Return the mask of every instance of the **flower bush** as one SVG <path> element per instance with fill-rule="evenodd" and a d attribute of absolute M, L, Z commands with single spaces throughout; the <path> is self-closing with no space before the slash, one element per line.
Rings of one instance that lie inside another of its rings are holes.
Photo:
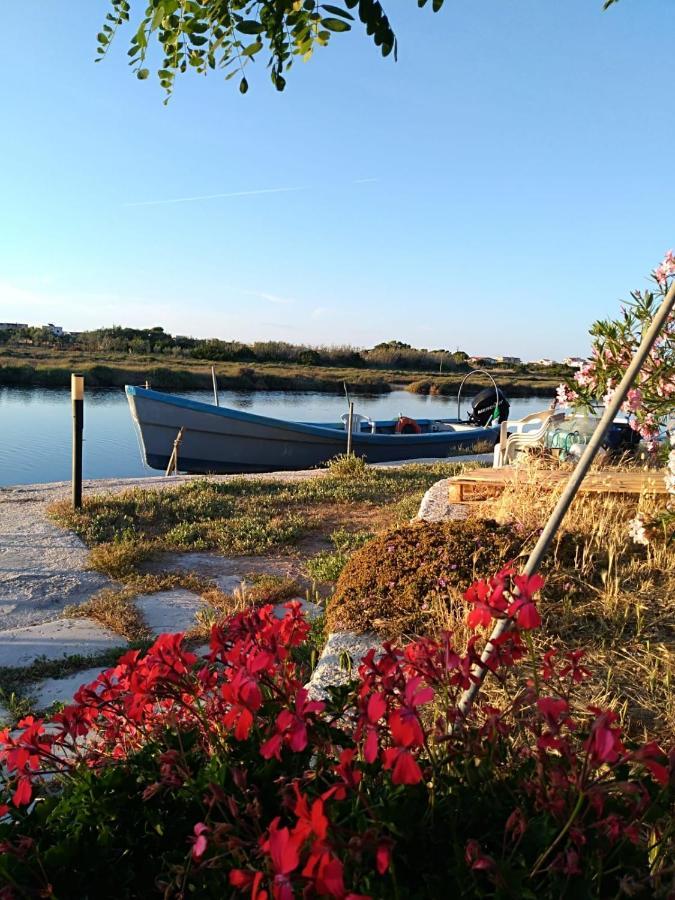
<path fill-rule="evenodd" d="M 621 309 L 621 318 L 613 321 L 597 321 L 591 329 L 592 343 L 592 358 L 570 379 L 558 387 L 557 402 L 563 406 L 571 406 L 594 410 L 597 405 L 609 403 L 655 314 L 675 278 L 675 255 L 671 249 L 651 275 L 656 289 L 631 292 L 632 301 Z M 650 450 L 658 450 L 656 440 L 664 424 L 675 411 L 675 313 L 671 313 L 622 406 L 632 428 L 638 432 Z M 648 545 L 652 536 L 662 533 L 670 540 L 674 532 L 675 518 L 671 500 L 669 508 L 664 515 L 645 521 L 638 515 L 630 524 L 629 534 L 635 542 Z M 666 455 L 669 451 L 665 481 L 671 497 L 675 496 L 675 426 L 671 424 L 669 434 L 670 448 L 666 443 L 662 448 Z"/>
<path fill-rule="evenodd" d="M 591 327 L 592 347 L 592 358 L 570 379 L 559 386 L 557 397 L 559 403 L 592 409 L 610 401 L 654 316 L 675 277 L 675 255 L 669 250 L 663 261 L 652 273 L 655 289 L 631 292 L 631 301 L 622 307 L 620 319 L 598 321 Z M 675 314 L 671 313 L 666 325 L 653 347 L 622 407 L 634 429 L 648 442 L 656 438 L 663 420 L 675 410 Z"/>
<path fill-rule="evenodd" d="M 258 900 L 323 897 L 363 900 L 367 898 L 673 896 L 675 750 L 627 741 L 612 710 L 578 707 L 574 691 L 588 676 L 581 653 L 548 651 L 535 659 L 529 632 L 540 624 L 535 598 L 542 579 L 520 576 L 509 566 L 488 581 L 477 582 L 465 594 L 474 635 L 465 651 L 455 647 L 449 634 L 367 654 L 353 683 L 320 700 L 307 693 L 309 627 L 297 603 L 289 603 L 281 620 L 271 606 L 241 614 L 213 628 L 208 656 L 201 658 L 186 648 L 180 635 L 164 635 L 144 654 L 134 650 L 74 696 L 74 702 L 47 721 L 30 717 L 0 735 L 0 756 L 6 771 L 6 796 L 0 823 L 0 897 L 248 897 Z M 509 687 L 509 706 L 500 709 L 482 698 L 464 720 L 456 712 L 460 694 L 470 683 L 487 627 L 506 617 L 511 627 L 501 639 L 489 669 Z"/>

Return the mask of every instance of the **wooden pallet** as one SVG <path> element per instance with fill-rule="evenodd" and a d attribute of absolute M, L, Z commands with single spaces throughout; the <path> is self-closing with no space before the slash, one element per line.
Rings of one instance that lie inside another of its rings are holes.
<path fill-rule="evenodd" d="M 509 485 L 520 482 L 525 483 L 531 482 L 532 471 L 515 466 L 475 470 L 449 479 L 449 497 L 452 503 L 498 496 Z M 580 493 L 606 493 L 639 495 L 643 494 L 666 495 L 667 491 L 662 470 L 643 470 L 621 471 L 606 469 L 591 472 L 587 474 L 580 487 Z M 536 485 L 543 490 L 553 489 L 569 478 L 569 472 L 554 470 L 544 470 L 540 474 Z"/>

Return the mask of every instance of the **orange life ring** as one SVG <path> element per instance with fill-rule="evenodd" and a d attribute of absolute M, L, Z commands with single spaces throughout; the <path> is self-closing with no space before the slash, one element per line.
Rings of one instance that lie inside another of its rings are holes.
<path fill-rule="evenodd" d="M 413 419 L 405 416 L 400 416 L 396 425 L 395 430 L 397 434 L 421 434 L 421 428 L 417 422 Z"/>

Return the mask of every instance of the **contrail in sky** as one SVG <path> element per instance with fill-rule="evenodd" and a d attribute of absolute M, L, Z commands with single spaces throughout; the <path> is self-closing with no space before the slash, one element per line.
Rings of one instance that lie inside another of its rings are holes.
<path fill-rule="evenodd" d="M 295 192 L 300 192 L 312 190 L 310 186 L 301 186 L 299 187 L 284 187 L 270 188 L 203 195 L 199 195 L 187 197 L 131 202 L 123 204 L 124 207 L 138 207 L 163 205 L 219 199 L 271 194 Z M 379 179 L 373 178 L 366 179 L 358 179 L 351 182 L 353 184 L 360 184 L 376 182 Z"/>

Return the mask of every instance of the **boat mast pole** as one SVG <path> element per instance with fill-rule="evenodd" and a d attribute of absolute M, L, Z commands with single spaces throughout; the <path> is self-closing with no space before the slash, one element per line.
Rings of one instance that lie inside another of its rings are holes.
<path fill-rule="evenodd" d="M 525 565 L 524 574 L 530 577 L 537 571 L 578 490 L 640 370 L 647 358 L 661 330 L 666 324 L 675 304 L 675 279 L 655 315 L 634 356 L 583 453 Z M 455 732 L 459 731 L 463 721 L 470 711 L 483 683 L 498 640 L 510 627 L 510 619 L 499 619 L 496 624 L 484 649 L 480 661 L 476 663 L 471 674 L 472 684 L 461 696 L 458 706 L 459 717 L 455 725 Z"/>

